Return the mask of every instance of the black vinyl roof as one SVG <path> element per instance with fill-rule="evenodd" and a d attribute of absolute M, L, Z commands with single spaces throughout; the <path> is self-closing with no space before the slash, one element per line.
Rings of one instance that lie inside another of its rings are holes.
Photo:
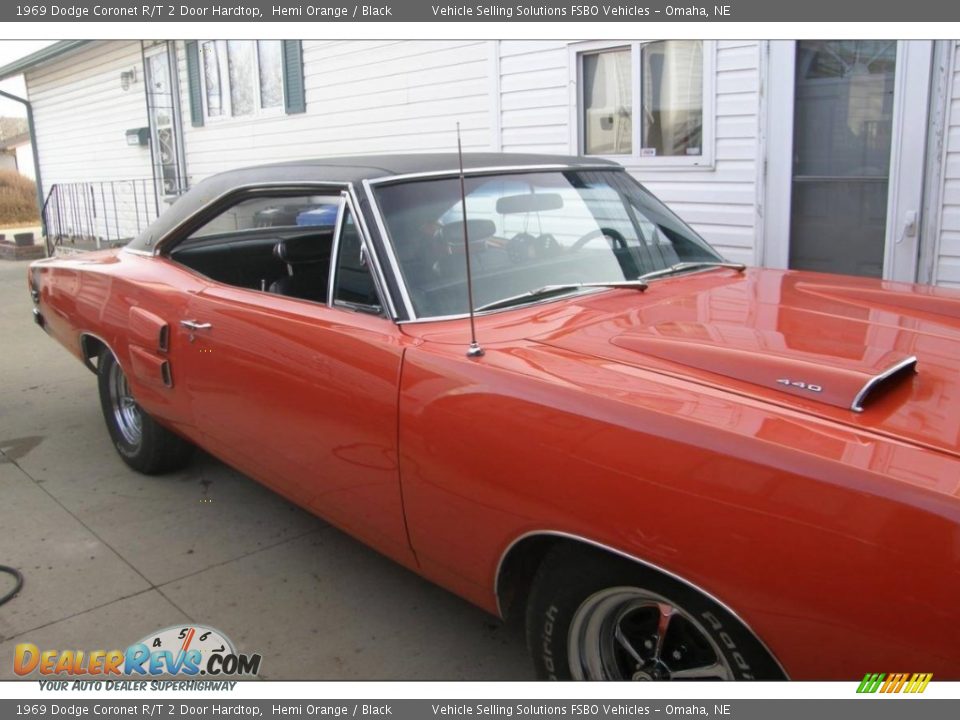
<path fill-rule="evenodd" d="M 230 170 L 210 177 L 197 184 L 182 196 L 128 246 L 134 250 L 152 251 L 157 241 L 214 200 L 238 188 L 262 185 L 309 183 L 358 184 L 364 180 L 372 180 L 419 173 L 435 173 L 456 172 L 459 167 L 458 153 L 432 153 L 428 154 L 396 154 L 307 159 L 261 165 Z M 464 170 L 561 165 L 575 168 L 605 166 L 615 169 L 621 168 L 617 163 L 599 158 L 555 155 L 494 153 L 463 153 Z"/>

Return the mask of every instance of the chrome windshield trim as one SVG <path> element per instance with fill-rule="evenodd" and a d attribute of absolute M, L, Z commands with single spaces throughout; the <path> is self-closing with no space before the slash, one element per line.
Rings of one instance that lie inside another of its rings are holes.
<path fill-rule="evenodd" d="M 131 248 L 127 246 L 120 247 L 121 252 L 126 252 L 135 255 L 149 257 L 154 257 L 154 252 L 146 251 L 134 248 Z"/>
<path fill-rule="evenodd" d="M 302 188 L 319 188 L 341 190 L 350 189 L 350 183 L 321 181 L 275 181 L 243 184 L 232 187 L 213 198 L 185 218 L 153 243 L 152 255 L 156 256 L 166 249 L 166 245 L 201 213 L 221 202 L 224 198 L 253 190 L 286 190 L 295 191 Z"/>
<path fill-rule="evenodd" d="M 386 228 L 379 206 L 374 195 L 370 181 L 365 178 L 362 183 L 373 213 L 387 258 L 386 259 L 389 263 L 409 319 L 413 321 L 417 317 L 405 282 L 400 270 L 400 266 L 391 240 Z"/>
<path fill-rule="evenodd" d="M 790 678 L 778 658 L 763 640 L 735 610 L 707 590 L 679 575 L 663 567 L 613 547 L 585 537 L 564 531 L 542 529 L 529 531 L 515 538 L 502 552 L 497 563 L 493 584 L 498 616 L 503 619 L 503 610 L 500 604 L 499 582 L 504 561 L 514 547 L 527 538 L 539 536 L 551 536 L 576 541 L 606 551 L 655 570 L 691 588 L 716 604 L 738 621 L 764 649 L 786 678 Z"/>
<path fill-rule="evenodd" d="M 864 412 L 863 404 L 870 392 L 883 382 L 899 372 L 907 369 L 912 366 L 916 373 L 917 356 L 910 356 L 869 379 L 855 396 L 851 406 L 852 411 L 859 413 Z"/>
<path fill-rule="evenodd" d="M 463 175 L 468 176 L 507 173 L 527 173 L 549 171 L 578 170 L 589 171 L 604 170 L 620 172 L 627 172 L 622 165 L 599 163 L 578 165 L 562 164 L 488 166 L 465 169 Z M 448 177 L 458 177 L 460 173 L 459 168 L 452 168 L 448 170 L 434 171 L 396 175 L 388 175 L 362 181 L 366 185 L 371 186 L 425 179 Z"/>
<path fill-rule="evenodd" d="M 373 190 L 376 186 L 426 179 L 436 179 L 460 176 L 460 168 L 452 168 L 448 170 L 385 176 L 378 178 L 362 180 L 363 188 L 371 207 L 389 264 L 408 316 L 407 320 L 397 320 L 401 324 L 459 317 L 469 317 L 469 313 L 443 318 L 419 318 L 416 312 L 396 254 L 393 242 L 388 231 L 380 208 Z M 619 172 L 627 172 L 622 166 L 618 165 L 597 163 L 580 165 L 562 164 L 529 165 L 515 166 L 490 166 L 465 170 L 463 175 L 468 176 L 508 173 L 529 173 L 547 171 L 580 170 L 605 170 Z"/>

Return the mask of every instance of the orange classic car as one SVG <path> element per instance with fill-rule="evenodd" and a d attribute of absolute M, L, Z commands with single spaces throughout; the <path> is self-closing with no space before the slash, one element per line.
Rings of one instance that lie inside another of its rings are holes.
<path fill-rule="evenodd" d="M 523 619 L 535 668 L 542 678 L 665 680 L 718 679 L 859 679 L 867 671 L 907 669 L 960 680 L 960 294 L 946 289 L 833 275 L 749 268 L 727 261 L 616 164 L 589 158 L 487 154 L 442 154 L 343 158 L 275 164 L 228 172 L 198 183 L 127 247 L 35 262 L 28 275 L 36 322 L 96 373 L 106 426 L 122 459 L 143 473 L 180 468 L 197 445 L 411 569 L 500 617 Z"/>

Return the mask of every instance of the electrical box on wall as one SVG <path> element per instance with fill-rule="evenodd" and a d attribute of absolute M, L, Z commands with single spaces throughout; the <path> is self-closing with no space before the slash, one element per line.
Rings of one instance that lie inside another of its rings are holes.
<path fill-rule="evenodd" d="M 142 127 L 138 128 L 128 129 L 125 134 L 127 145 L 134 146 L 145 146 L 149 144 L 149 138 L 150 136 L 148 127 Z"/>

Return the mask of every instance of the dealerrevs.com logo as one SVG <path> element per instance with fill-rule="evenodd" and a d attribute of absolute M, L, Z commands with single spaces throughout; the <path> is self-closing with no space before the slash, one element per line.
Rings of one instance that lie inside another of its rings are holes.
<path fill-rule="evenodd" d="M 887 694 L 896 693 L 918 694 L 924 692 L 932 677 L 932 673 L 867 673 L 857 689 L 857 693 L 883 693 Z"/>
<path fill-rule="evenodd" d="M 19 676 L 26 676 L 36 672 L 43 676 L 151 676 L 256 676 L 260 669 L 261 654 L 238 654 L 230 640 L 222 633 L 210 627 L 194 625 L 190 626 L 172 626 L 151 634 L 124 649 L 105 650 L 43 649 L 32 643 L 19 643 L 14 650 L 14 672 Z"/>

